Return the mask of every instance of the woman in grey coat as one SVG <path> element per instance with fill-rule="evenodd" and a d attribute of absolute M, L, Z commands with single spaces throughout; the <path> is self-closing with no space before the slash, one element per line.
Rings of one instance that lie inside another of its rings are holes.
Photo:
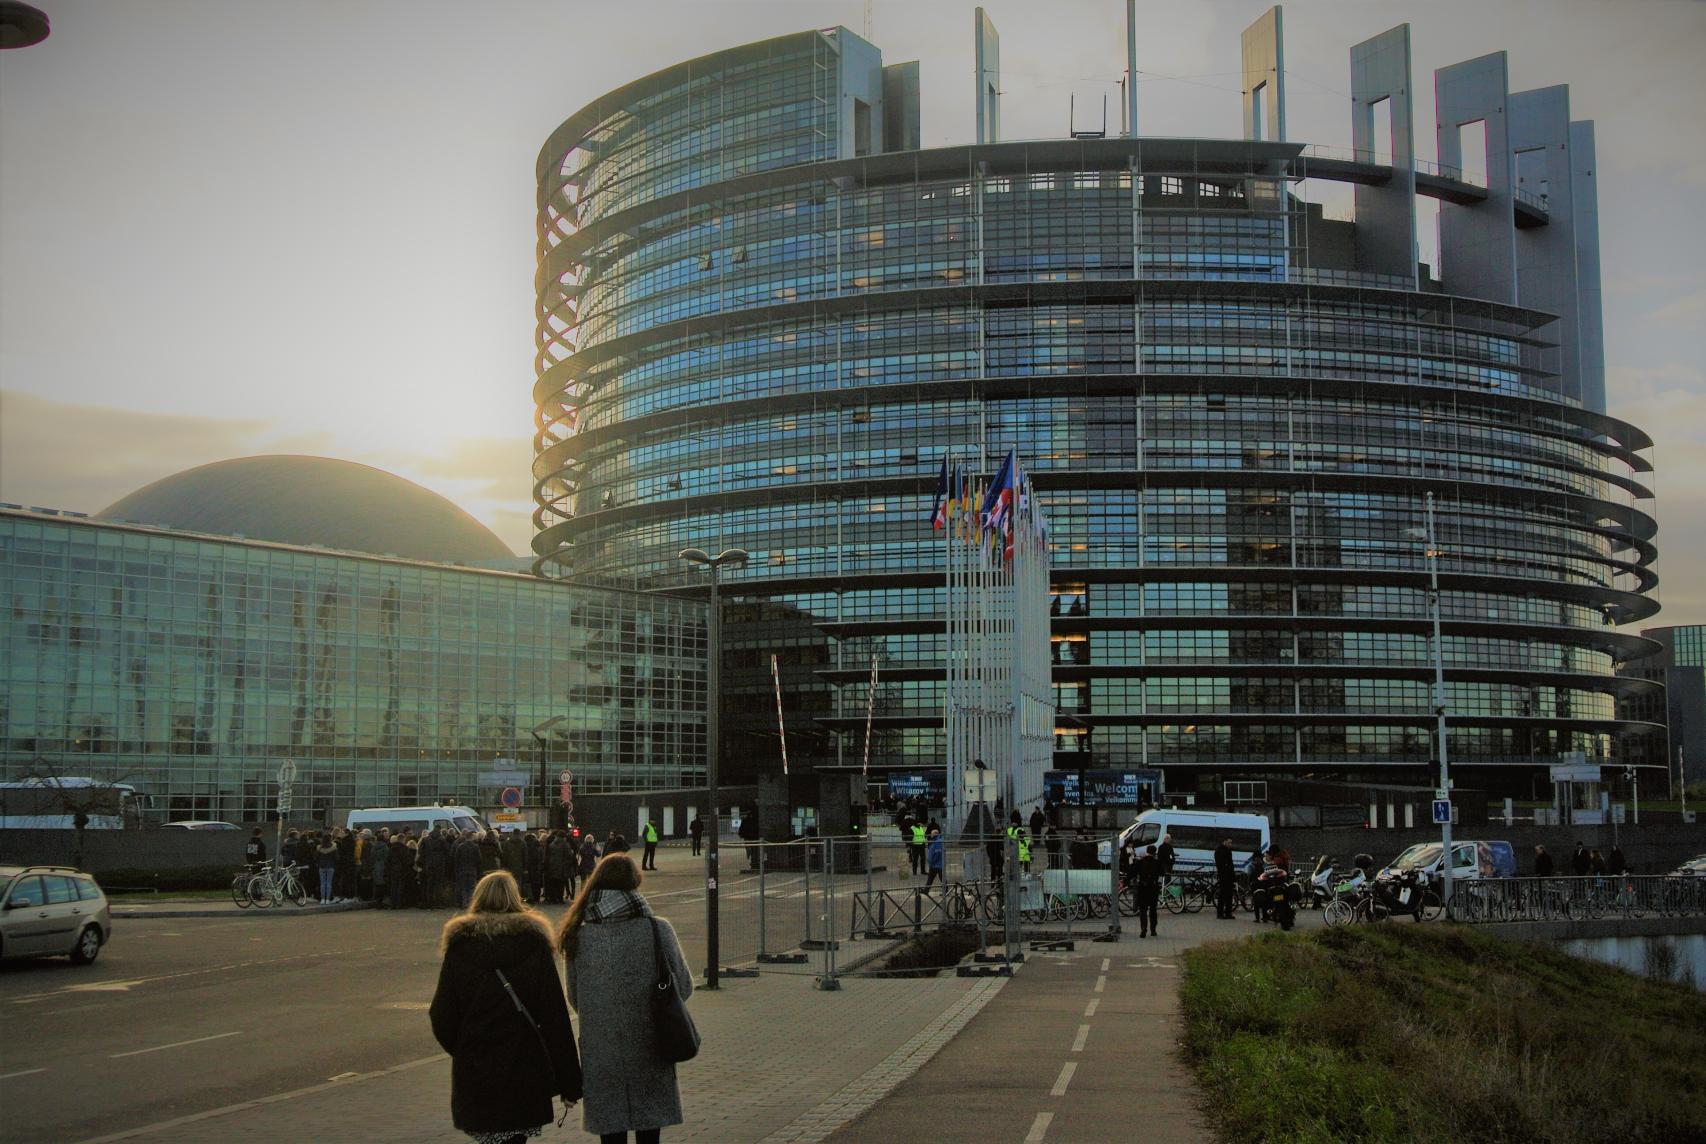
<path fill-rule="evenodd" d="M 601 859 L 564 916 L 558 941 L 566 961 L 569 1002 L 579 1017 L 581 1063 L 584 1079 L 583 1125 L 587 1132 L 599 1135 L 603 1144 L 624 1144 L 631 1130 L 638 1144 L 657 1144 L 661 1129 L 684 1121 L 674 1064 L 662 1059 L 655 1050 L 650 998 L 657 979 L 653 933 L 683 1001 L 692 993 L 692 983 L 675 934 L 668 921 L 655 918 L 639 890 L 642 875 L 631 858 L 620 851 Z"/>

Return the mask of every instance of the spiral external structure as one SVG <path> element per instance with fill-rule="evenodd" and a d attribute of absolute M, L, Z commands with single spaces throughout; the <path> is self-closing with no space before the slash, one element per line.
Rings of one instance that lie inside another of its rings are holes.
<path fill-rule="evenodd" d="M 564 122 L 540 154 L 535 548 L 543 568 L 664 588 L 691 583 L 680 549 L 745 547 L 753 560 L 724 581 L 749 607 L 726 630 L 735 733 L 748 668 L 753 711 L 767 709 L 770 651 L 783 647 L 802 708 L 822 730 L 819 762 L 862 732 L 871 656 L 882 666 L 876 721 L 880 761 L 924 766 L 941 760 L 942 546 L 927 517 L 943 451 L 979 447 L 992 464 L 1015 446 L 1052 520 L 1057 748 L 1064 764 L 1088 750 L 1098 766 L 1165 766 L 1175 787 L 1213 776 L 1300 771 L 1417 779 L 1434 758 L 1430 572 L 1437 572 L 1451 757 L 1489 785 L 1526 786 L 1536 767 L 1575 754 L 1610 760 L 1636 724 L 1617 718 L 1618 695 L 1652 685 L 1615 675 L 1616 662 L 1649 646 L 1612 625 L 1652 614 L 1654 536 L 1645 434 L 1584 401 L 1573 325 L 1535 306 L 1454 291 L 1453 277 L 1370 269 L 1369 235 L 1305 198 L 1311 184 L 1381 185 L 1394 168 L 1278 142 L 1196 139 L 1055 140 L 888 152 L 851 90 L 873 86 L 871 47 L 840 28 L 752 44 L 667 69 L 608 95 Z M 1441 168 L 1414 175 L 1412 192 L 1484 212 L 1488 192 Z M 1544 200 L 1511 194 L 1499 209 L 1523 232 L 1560 224 Z M 1423 502 L 1436 505 L 1431 554 Z"/>

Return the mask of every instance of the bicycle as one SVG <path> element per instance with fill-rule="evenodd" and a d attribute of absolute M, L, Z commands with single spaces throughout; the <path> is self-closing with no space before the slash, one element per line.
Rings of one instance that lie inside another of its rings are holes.
<path fill-rule="evenodd" d="M 255 864 L 248 864 L 234 874 L 230 888 L 231 894 L 236 905 L 240 908 L 247 908 L 255 903 L 249 892 L 249 884 L 259 871 L 259 866 Z"/>
<path fill-rule="evenodd" d="M 288 866 L 268 865 L 248 882 L 248 893 L 257 907 L 264 908 L 288 901 L 299 907 L 306 904 L 307 894 L 296 875 L 297 866 L 293 864 Z"/>

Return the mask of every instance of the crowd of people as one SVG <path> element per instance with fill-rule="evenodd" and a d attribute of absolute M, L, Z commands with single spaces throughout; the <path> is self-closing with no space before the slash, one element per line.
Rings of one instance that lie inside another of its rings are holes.
<path fill-rule="evenodd" d="M 442 824 L 418 835 L 409 828 L 290 830 L 281 843 L 279 861 L 304 868 L 303 882 L 322 904 L 350 901 L 372 902 L 380 909 L 467 909 L 479 880 L 486 874 L 501 869 L 511 874 L 529 904 L 560 903 L 573 899 L 578 882 L 590 875 L 601 856 L 628 850 L 627 838 L 612 830 L 601 845 L 591 832 L 576 828 L 524 831 L 457 831 Z M 265 849 L 257 831 L 248 848 L 249 861 L 265 860 Z M 656 845 L 654 833 L 647 843 L 648 860 Z"/>

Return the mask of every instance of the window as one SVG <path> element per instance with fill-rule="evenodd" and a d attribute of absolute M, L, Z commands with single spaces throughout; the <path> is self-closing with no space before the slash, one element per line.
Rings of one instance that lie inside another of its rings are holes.
<path fill-rule="evenodd" d="M 32 876 L 19 879 L 15 884 L 7 904 L 10 908 L 30 908 L 44 904 L 42 880 L 39 876 Z"/>
<path fill-rule="evenodd" d="M 79 895 L 74 879 L 60 875 L 49 875 L 43 877 L 46 893 L 46 904 L 64 904 L 79 901 Z"/>

